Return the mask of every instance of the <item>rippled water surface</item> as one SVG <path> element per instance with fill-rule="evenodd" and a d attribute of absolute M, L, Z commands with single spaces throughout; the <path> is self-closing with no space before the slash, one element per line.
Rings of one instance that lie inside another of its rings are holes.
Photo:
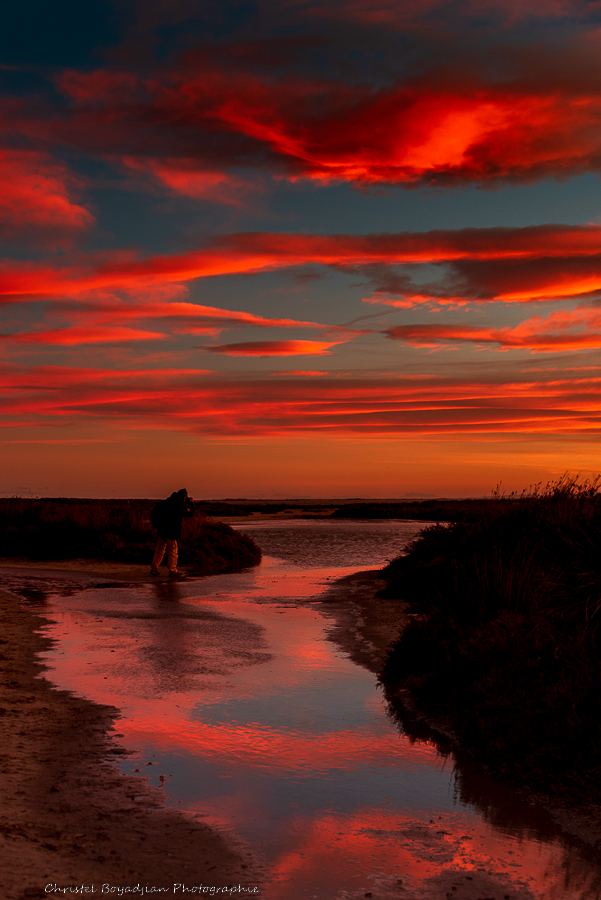
<path fill-rule="evenodd" d="M 270 900 L 341 900 L 346 897 L 489 897 L 468 892 L 475 876 L 505 878 L 508 896 L 549 900 L 599 900 L 599 870 L 594 853 L 562 833 L 544 813 L 461 762 L 441 758 L 431 744 L 404 736 L 388 717 L 374 675 L 353 663 L 327 636 L 333 623 L 321 603 L 333 581 L 347 573 L 384 564 L 415 536 L 424 523 L 303 520 L 263 521 L 243 526 L 265 550 L 264 563 L 250 572 L 174 583 L 118 584 L 58 573 L 4 571 L 2 583 L 50 613 L 55 622 L 46 630 L 58 643 L 48 656 L 49 678 L 58 685 L 123 710 L 118 725 L 122 743 L 136 753 L 122 764 L 125 771 L 147 776 L 165 791 L 167 802 L 237 836 L 267 866 L 269 874 L 263 895 Z"/>
<path fill-rule="evenodd" d="M 312 569 L 323 567 L 350 567 L 355 570 L 381 567 L 396 556 L 428 523 L 408 521 L 367 521 L 316 519 L 292 519 L 288 520 L 266 520 L 245 523 L 234 527 L 251 535 L 266 555 L 290 562 L 296 567 Z"/>

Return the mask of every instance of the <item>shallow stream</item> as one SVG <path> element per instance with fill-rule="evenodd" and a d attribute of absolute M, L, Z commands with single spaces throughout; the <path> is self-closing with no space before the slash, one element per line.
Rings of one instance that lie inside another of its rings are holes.
<path fill-rule="evenodd" d="M 136 752 L 121 763 L 124 771 L 145 776 L 165 791 L 166 802 L 231 834 L 267 866 L 265 900 L 340 900 L 358 897 L 471 897 L 470 883 L 490 877 L 507 885 L 504 896 L 548 900 L 597 900 L 601 895 L 600 869 L 594 851 L 562 832 L 545 811 L 490 780 L 464 760 L 443 759 L 432 744 L 403 733 L 390 718 L 374 675 L 354 663 L 328 636 L 333 623 L 321 603 L 336 578 L 383 564 L 399 552 L 424 523 L 303 520 L 266 520 L 242 526 L 264 549 L 263 565 L 245 573 L 169 583 L 122 584 L 63 573 L 3 569 L 1 583 L 55 620 L 45 631 L 58 642 L 47 656 L 48 678 L 60 687 L 123 710 L 118 725 L 121 744 Z"/>

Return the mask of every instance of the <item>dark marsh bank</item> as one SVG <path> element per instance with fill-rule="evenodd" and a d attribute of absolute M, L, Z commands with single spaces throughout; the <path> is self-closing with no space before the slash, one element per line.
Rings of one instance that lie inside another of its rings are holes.
<path fill-rule="evenodd" d="M 447 526 L 429 526 L 409 547 L 406 554 L 392 561 L 380 574 L 389 582 L 381 595 L 405 601 L 410 621 L 386 660 L 381 678 L 388 701 L 399 719 L 418 716 L 439 731 L 450 735 L 495 776 L 573 802 L 601 802 L 601 500 L 598 481 L 582 483 L 568 477 L 524 496 L 492 499 L 479 513 Z"/>
<path fill-rule="evenodd" d="M 150 523 L 150 513 L 157 500 L 89 500 L 65 498 L 53 499 L 0 498 L 0 532 L 3 556 L 25 558 L 38 561 L 81 558 L 113 560 L 121 562 L 151 564 L 156 535 Z M 251 538 L 234 530 L 225 523 L 209 522 L 204 514 L 197 512 L 193 518 L 184 519 L 179 547 L 179 561 L 191 574 L 206 575 L 234 572 L 259 564 L 262 551 Z"/>

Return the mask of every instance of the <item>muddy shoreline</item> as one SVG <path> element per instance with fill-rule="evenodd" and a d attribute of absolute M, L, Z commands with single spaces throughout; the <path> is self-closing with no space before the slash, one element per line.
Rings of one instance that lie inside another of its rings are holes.
<path fill-rule="evenodd" d="M 25 609 L 17 596 L 0 591 L 0 608 L 3 627 L 1 639 L 0 720 L 2 791 L 0 795 L 0 844 L 3 848 L 0 876 L 0 895 L 5 900 L 49 897 L 46 887 L 95 886 L 95 893 L 101 893 L 103 883 L 112 886 L 168 887 L 172 893 L 173 884 L 247 887 L 261 893 L 261 872 L 250 854 L 221 834 L 176 811 L 164 808 L 161 790 L 152 787 L 141 777 L 123 776 L 109 760 L 128 751 L 119 745 L 115 732 L 120 710 L 96 704 L 53 687 L 43 676 L 43 667 L 35 655 L 49 648 L 51 641 L 36 632 L 47 620 Z"/>

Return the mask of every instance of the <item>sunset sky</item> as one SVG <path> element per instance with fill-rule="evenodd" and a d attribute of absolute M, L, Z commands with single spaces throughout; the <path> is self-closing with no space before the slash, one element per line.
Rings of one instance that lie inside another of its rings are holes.
<path fill-rule="evenodd" d="M 2 433 L 2 495 L 158 497 L 184 486 L 196 497 L 347 497 L 474 496 L 490 492 L 500 480 L 509 491 L 570 472 L 588 475 L 601 470 L 601 1 L 570 0 L 52 0 L 23 0 L 5 7 L 0 38 L 1 125 L 0 170 Z"/>

